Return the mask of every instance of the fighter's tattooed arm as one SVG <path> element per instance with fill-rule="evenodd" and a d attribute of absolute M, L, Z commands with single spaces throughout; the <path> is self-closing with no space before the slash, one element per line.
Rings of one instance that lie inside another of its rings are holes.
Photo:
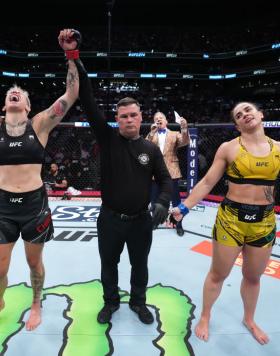
<path fill-rule="evenodd" d="M 67 77 L 66 80 L 67 84 L 66 84 L 68 92 L 69 91 L 74 90 L 78 82 L 79 84 L 79 77 L 77 69 L 75 64 L 71 61 L 69 61 Z"/>
<path fill-rule="evenodd" d="M 72 104 L 72 103 L 73 102 L 69 103 L 69 98 L 71 101 L 71 97 L 74 97 L 74 100 L 76 100 L 75 93 L 77 89 L 79 81 L 79 78 L 77 69 L 74 63 L 70 61 L 69 60 L 68 71 L 66 81 L 66 89 L 67 97 L 64 96 L 57 100 L 48 110 L 48 116 L 51 120 L 58 119 L 62 119 Z"/>
<path fill-rule="evenodd" d="M 266 198 L 268 202 L 273 203 L 274 201 L 274 191 L 273 187 L 269 186 L 268 186 L 264 188 L 264 193 Z"/>
<path fill-rule="evenodd" d="M 76 65 L 73 60 L 69 60 L 68 65 L 68 71 L 66 81 L 66 90 L 64 94 L 59 98 L 47 109 L 38 114 L 33 118 L 32 123 L 34 129 L 41 142 L 45 147 L 49 133 L 55 126 L 59 124 L 70 108 L 75 102 L 78 98 L 79 94 L 79 77 Z"/>
<path fill-rule="evenodd" d="M 67 111 L 67 103 L 66 101 L 62 99 L 58 99 L 48 110 L 48 116 L 50 120 L 58 119 L 63 117 Z"/>

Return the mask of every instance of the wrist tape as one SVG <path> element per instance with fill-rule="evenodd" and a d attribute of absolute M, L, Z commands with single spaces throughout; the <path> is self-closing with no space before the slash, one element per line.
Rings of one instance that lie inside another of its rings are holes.
<path fill-rule="evenodd" d="M 66 58 L 69 59 L 78 59 L 79 57 L 79 50 L 77 49 L 73 50 L 69 50 L 65 51 Z"/>
<path fill-rule="evenodd" d="M 177 206 L 179 208 L 180 212 L 183 216 L 187 215 L 189 213 L 189 209 L 182 203 Z"/>

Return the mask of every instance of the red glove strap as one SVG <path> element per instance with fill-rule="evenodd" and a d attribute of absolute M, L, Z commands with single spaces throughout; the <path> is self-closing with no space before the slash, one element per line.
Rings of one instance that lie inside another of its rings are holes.
<path fill-rule="evenodd" d="M 77 49 L 75 50 L 69 50 L 65 51 L 66 57 L 68 59 L 78 59 L 79 57 L 79 50 Z"/>

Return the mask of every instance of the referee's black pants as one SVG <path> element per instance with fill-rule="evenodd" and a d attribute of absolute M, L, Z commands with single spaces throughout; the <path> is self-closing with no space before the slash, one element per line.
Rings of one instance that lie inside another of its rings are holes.
<path fill-rule="evenodd" d="M 143 213 L 137 217 L 130 220 L 122 219 L 120 215 L 103 206 L 101 209 L 97 222 L 99 252 L 101 260 L 101 280 L 103 288 L 103 296 L 105 304 L 115 305 L 119 305 L 120 299 L 118 288 L 118 264 L 120 260 L 120 256 L 126 242 L 131 266 L 131 276 L 130 281 L 131 287 L 129 304 L 134 305 L 141 305 L 146 303 L 146 289 L 148 282 L 148 257 L 152 241 L 152 219 L 149 212 Z"/>

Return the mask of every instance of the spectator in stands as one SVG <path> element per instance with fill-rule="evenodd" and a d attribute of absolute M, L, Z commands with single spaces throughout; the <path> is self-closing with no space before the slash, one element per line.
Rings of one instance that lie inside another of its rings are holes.
<path fill-rule="evenodd" d="M 163 155 L 167 167 L 171 176 L 173 185 L 172 196 L 172 206 L 175 207 L 181 203 L 180 192 L 178 181 L 182 176 L 179 165 L 179 160 L 177 156 L 177 152 L 178 148 L 188 145 L 190 140 L 187 122 L 182 116 L 180 120 L 181 133 L 177 131 L 172 131 L 167 128 L 168 121 L 163 112 L 157 112 L 154 116 L 154 124 L 151 125 L 151 130 L 147 136 L 146 139 L 158 145 Z M 153 181 L 151 193 L 151 201 L 152 207 L 155 203 L 158 195 L 158 185 Z M 176 225 L 176 231 L 179 236 L 183 236 L 184 232 L 181 221 L 178 221 Z"/>
<path fill-rule="evenodd" d="M 207 160 L 204 153 L 200 148 L 198 155 L 198 160 L 199 174 L 199 178 L 202 178 L 205 174 L 207 170 Z"/>
<path fill-rule="evenodd" d="M 101 259 L 101 279 L 103 288 L 105 304 L 99 313 L 97 319 L 99 323 L 108 323 L 111 319 L 112 313 L 119 309 L 120 299 L 118 288 L 118 265 L 120 257 L 126 242 L 131 265 L 131 288 L 129 306 L 138 316 L 141 322 L 149 324 L 155 320 L 146 305 L 146 289 L 148 281 L 148 257 L 152 241 L 152 229 L 166 220 L 171 194 L 171 179 L 159 148 L 141 137 L 139 133 L 142 119 L 139 102 L 134 99 L 127 97 L 119 101 L 117 105 L 116 120 L 119 126 L 119 130 L 112 128 L 107 122 L 99 110 L 95 101 L 90 81 L 80 61 L 75 63 L 79 71 L 80 81 L 80 99 L 100 147 L 101 163 L 101 184 L 102 206 L 97 223 L 99 251 Z M 155 204 L 152 218 L 148 209 L 151 185 L 153 175 L 160 188 L 160 194 Z"/>
<path fill-rule="evenodd" d="M 70 199 L 72 194 L 73 196 L 80 195 L 81 195 L 81 191 L 76 189 L 71 185 L 70 186 L 67 178 L 66 180 L 66 169 L 63 170 L 59 168 L 57 164 L 52 162 L 49 172 L 46 174 L 44 182 L 45 182 L 47 189 L 50 189 L 54 191 L 58 190 L 62 191 L 61 190 L 65 191 L 65 194 L 63 195 L 63 199 Z M 75 187 L 80 187 L 79 185 L 80 183 L 82 188 L 84 184 L 80 181 L 84 179 L 83 178 L 80 171 L 79 171 L 75 173 L 77 173 L 78 178 L 76 182 Z M 74 177 L 69 174 L 69 176 L 73 184 L 73 178 Z M 83 162 L 83 159 L 80 161 Z"/>
<path fill-rule="evenodd" d="M 51 188 L 53 190 L 66 190 L 68 186 L 68 183 L 64 173 L 60 171 L 57 164 L 56 163 L 52 163 L 48 172 L 44 180 L 45 184 Z"/>
<path fill-rule="evenodd" d="M 41 323 L 41 312 L 40 301 L 44 280 L 45 273 L 42 258 L 43 244 L 53 238 L 53 226 L 47 197 L 40 174 L 44 157 L 44 153 L 50 131 L 58 124 L 78 97 L 79 81 L 77 70 L 73 60 L 69 60 L 68 65 L 66 92 L 52 105 L 47 109 L 39 113 L 29 120 L 28 115 L 31 109 L 28 93 L 16 85 L 9 89 L 6 95 L 4 108 L 5 118 L 0 127 L 0 139 L 1 143 L 0 150 L 0 311 L 5 307 L 4 294 L 8 284 L 7 276 L 12 252 L 16 242 L 21 234 L 24 241 L 26 257 L 30 270 L 33 299 L 29 318 L 26 323 L 26 330 L 33 330 Z M 60 46 L 65 50 L 74 50 L 77 46 L 77 41 L 72 38 L 73 30 L 64 30 L 60 32 L 59 39 Z"/>
<path fill-rule="evenodd" d="M 260 344 L 265 344 L 270 340 L 255 322 L 254 318 L 260 287 L 260 277 L 264 272 L 276 239 L 276 221 L 274 211 L 274 185 L 280 170 L 280 142 L 272 140 L 265 135 L 262 122 L 263 114 L 256 105 L 248 102 L 242 102 L 233 107 L 232 116 L 240 136 L 228 142 L 224 142 L 218 149 L 212 165 L 205 176 L 195 187 L 185 201 L 173 210 L 173 215 L 177 221 L 182 219 L 189 211 L 193 207 L 207 195 L 226 172 L 228 180 L 228 191 L 226 197 L 219 207 L 215 224 L 213 230 L 213 254 L 211 267 L 204 284 L 202 313 L 195 330 L 197 337 L 207 342 L 211 309 L 220 294 L 224 281 L 229 274 L 237 258 L 241 252 L 243 257 L 241 291 L 244 308 L 244 324 Z"/>

